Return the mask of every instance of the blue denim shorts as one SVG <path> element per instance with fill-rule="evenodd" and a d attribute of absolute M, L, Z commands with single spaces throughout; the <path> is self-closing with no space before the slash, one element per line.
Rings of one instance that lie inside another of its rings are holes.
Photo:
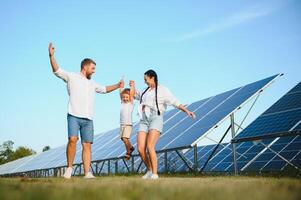
<path fill-rule="evenodd" d="M 148 118 L 144 112 L 143 111 L 142 119 L 140 121 L 139 127 L 138 131 L 141 132 L 146 132 L 146 133 L 150 132 L 148 131 L 153 129 L 159 131 L 161 133 L 162 133 L 163 127 L 163 114 L 159 115 L 155 112 L 151 112 L 150 116 Z"/>
<path fill-rule="evenodd" d="M 93 120 L 88 119 L 84 118 L 75 117 L 75 116 L 69 114 L 67 115 L 68 129 L 68 137 L 69 137 L 73 136 L 78 137 L 78 133 L 80 132 L 81 142 L 84 143 L 93 143 L 94 133 Z"/>

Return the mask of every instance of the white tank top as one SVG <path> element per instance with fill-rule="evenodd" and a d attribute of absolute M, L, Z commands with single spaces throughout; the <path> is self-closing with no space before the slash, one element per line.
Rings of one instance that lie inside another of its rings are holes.
<path fill-rule="evenodd" d="M 134 104 L 129 102 L 130 103 L 123 103 L 122 101 L 121 105 L 120 116 L 120 124 L 123 125 L 132 125 L 132 113 L 134 108 Z"/>

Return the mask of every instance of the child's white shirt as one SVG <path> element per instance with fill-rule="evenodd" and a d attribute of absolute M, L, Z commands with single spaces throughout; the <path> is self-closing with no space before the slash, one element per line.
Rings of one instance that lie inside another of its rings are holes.
<path fill-rule="evenodd" d="M 134 107 L 134 103 L 132 102 L 124 103 L 122 100 L 121 104 L 120 115 L 120 124 L 123 125 L 132 125 L 132 114 Z"/>

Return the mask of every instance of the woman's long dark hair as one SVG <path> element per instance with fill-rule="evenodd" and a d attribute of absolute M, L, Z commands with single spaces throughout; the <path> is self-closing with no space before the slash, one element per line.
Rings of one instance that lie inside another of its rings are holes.
<path fill-rule="evenodd" d="M 153 70 L 149 70 L 147 71 L 143 74 L 149 77 L 149 78 L 153 78 L 154 76 L 155 86 L 156 84 L 155 92 L 156 100 L 156 104 L 158 112 L 158 116 L 159 115 L 161 114 L 159 109 L 158 102 L 157 94 L 158 92 L 158 78 L 157 73 Z M 142 98 L 143 96 L 149 88 L 149 86 L 142 94 L 141 96 L 140 103 L 142 102 Z"/>

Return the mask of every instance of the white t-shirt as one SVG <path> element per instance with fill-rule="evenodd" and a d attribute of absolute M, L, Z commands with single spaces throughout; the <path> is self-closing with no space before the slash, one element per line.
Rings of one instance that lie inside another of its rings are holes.
<path fill-rule="evenodd" d="M 100 93 L 106 93 L 106 87 L 100 85 L 96 83 L 92 80 L 87 79 L 86 77 L 79 73 L 67 72 L 60 68 L 59 68 L 54 74 L 65 82 L 67 83 L 67 88 L 69 96 L 68 111 L 68 113 L 74 116 L 82 118 L 87 118 L 93 120 L 94 112 L 94 106 L 95 92 Z"/>
<path fill-rule="evenodd" d="M 177 100 L 167 87 L 160 85 L 158 85 L 157 96 L 158 106 L 161 114 L 163 115 L 168 106 L 171 105 L 175 107 L 177 107 L 181 104 L 179 100 Z M 155 92 L 155 88 L 151 89 L 150 87 L 144 94 L 142 98 L 142 101 L 140 105 L 138 110 L 140 118 L 142 117 L 142 106 L 146 106 L 146 114 L 149 114 L 150 110 L 157 112 L 156 99 Z M 135 98 L 135 99 L 140 101 L 142 93 L 143 92 L 136 91 Z"/>
<path fill-rule="evenodd" d="M 120 124 L 123 125 L 132 125 L 132 114 L 134 107 L 134 103 L 128 102 L 130 103 L 126 103 L 122 102 L 121 104 L 120 117 Z"/>

